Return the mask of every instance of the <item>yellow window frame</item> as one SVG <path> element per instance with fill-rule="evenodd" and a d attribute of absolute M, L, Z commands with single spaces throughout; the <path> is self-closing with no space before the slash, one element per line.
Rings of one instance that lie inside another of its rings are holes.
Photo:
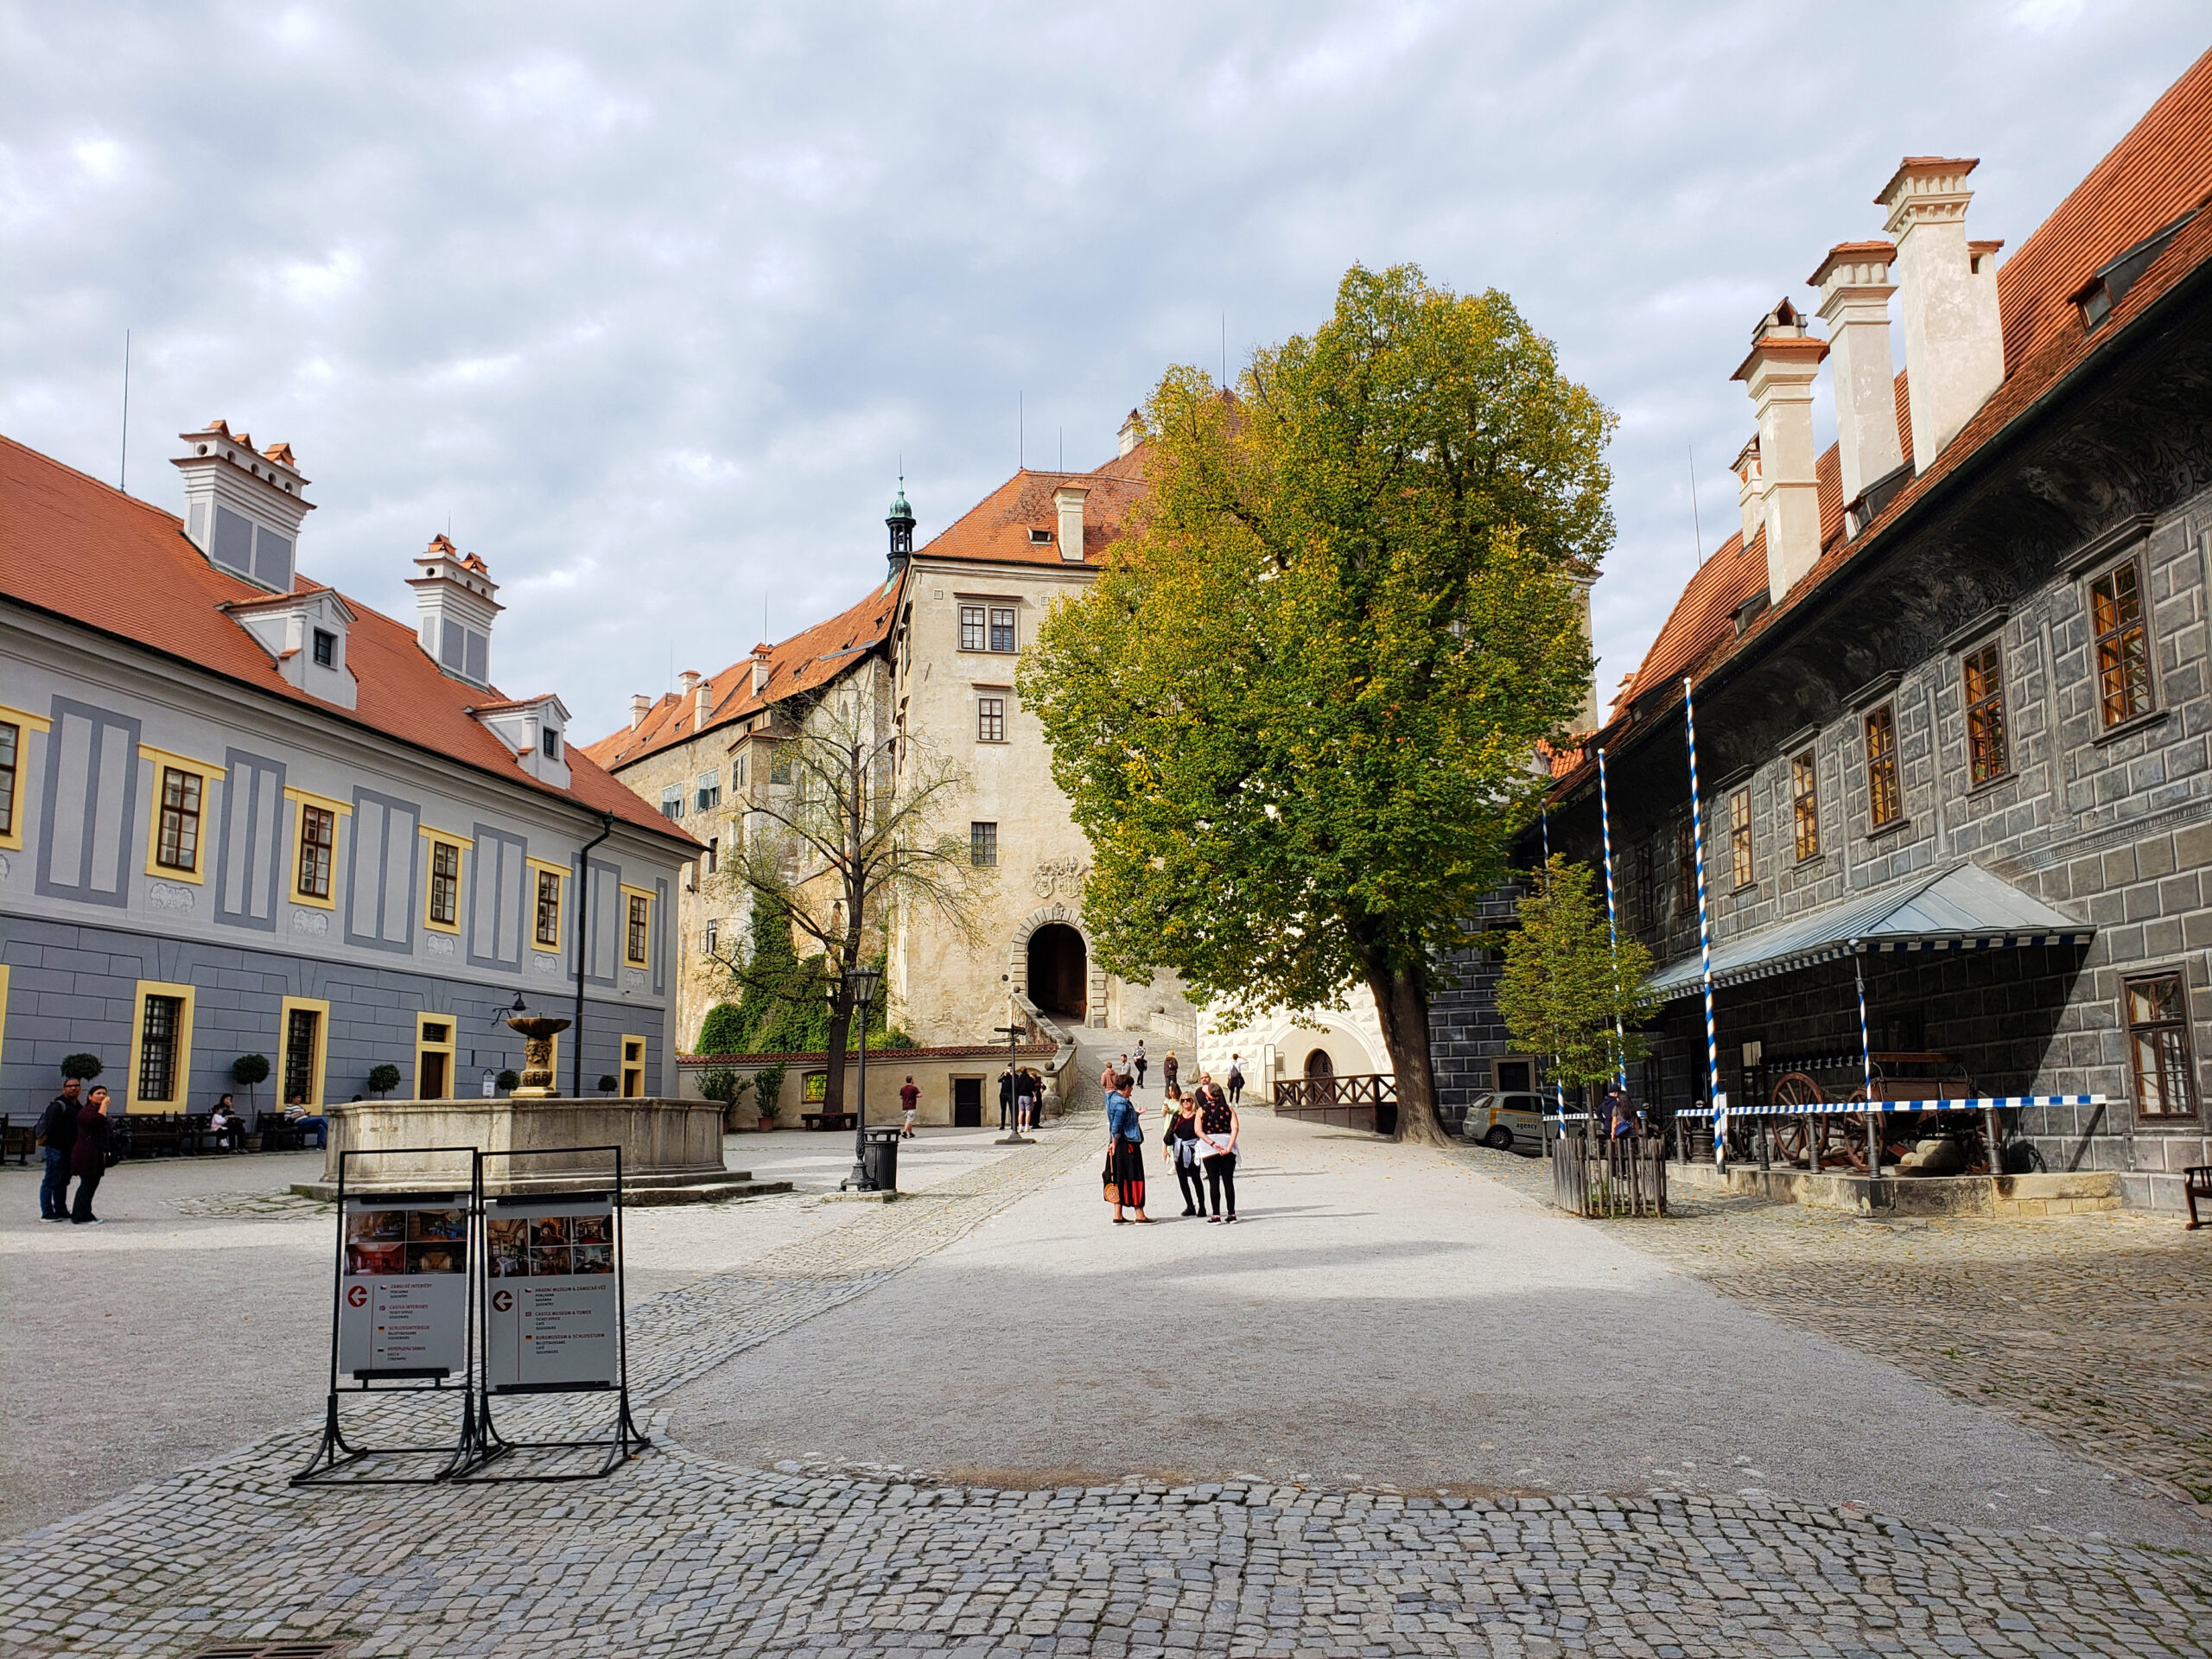
<path fill-rule="evenodd" d="M 24 845 L 22 830 L 24 797 L 23 781 L 27 770 L 28 740 L 34 734 L 50 734 L 51 722 L 48 718 L 0 703 L 0 721 L 18 728 L 16 765 L 11 787 L 10 822 L 12 829 L 0 835 L 0 850 L 21 850 Z"/>
<path fill-rule="evenodd" d="M 351 805 L 312 792 L 288 786 L 283 791 L 284 798 L 295 807 L 313 806 L 333 814 L 331 893 L 325 897 L 302 893 L 299 883 L 302 868 L 300 853 L 302 816 L 296 809 L 289 818 L 288 857 L 291 876 L 287 887 L 289 902 L 329 910 L 336 909 L 337 877 L 344 820 L 351 817 Z"/>
<path fill-rule="evenodd" d="M 620 1039 L 620 1065 L 619 1069 L 620 1095 L 625 1098 L 638 1098 L 645 1096 L 646 1039 L 641 1036 L 625 1034 Z"/>
<path fill-rule="evenodd" d="M 196 987 L 188 983 L 139 980 L 134 988 L 133 1028 L 125 1089 L 127 1113 L 181 1111 L 188 1109 L 194 1026 L 196 1014 Z M 175 1071 L 178 1092 L 175 1098 L 143 1103 L 137 1094 L 143 1053 L 145 1020 L 148 998 L 156 995 L 175 998 L 181 1002 Z"/>
<path fill-rule="evenodd" d="M 565 946 L 568 885 L 572 873 L 568 868 L 545 861 L 526 857 L 525 865 L 531 875 L 529 929 L 531 948 L 543 952 L 559 955 Z M 537 907 L 540 876 L 552 874 L 560 885 L 556 890 L 555 942 L 550 945 L 538 941 L 537 935 Z"/>
<path fill-rule="evenodd" d="M 621 897 L 618 923 L 622 931 L 623 961 L 626 966 L 643 969 L 651 966 L 657 907 L 657 895 L 650 891 L 622 884 L 618 887 Z M 631 906 L 632 899 L 643 899 L 646 905 L 645 947 L 642 957 L 629 955 L 629 922 Z"/>
<path fill-rule="evenodd" d="M 226 777 L 226 768 L 142 742 L 138 747 L 139 756 L 151 766 L 145 874 L 155 879 L 205 884 L 207 828 L 213 815 L 212 785 Z M 165 795 L 166 771 L 171 769 L 200 779 L 200 830 L 194 850 L 194 862 L 189 869 L 159 863 L 161 829 Z"/>
<path fill-rule="evenodd" d="M 414 1097 L 417 1100 L 454 1098 L 456 1082 L 454 1067 L 458 1021 L 454 1015 L 423 1011 L 416 1015 L 416 1036 L 415 1046 Z M 425 1096 L 422 1092 L 423 1056 L 440 1052 L 446 1057 L 446 1092 L 437 1096 Z M 443 1041 L 429 1040 L 424 1034 L 426 1027 L 433 1024 L 442 1025 L 448 1034 Z"/>
<path fill-rule="evenodd" d="M 461 920 L 465 906 L 463 856 L 474 849 L 473 838 L 423 827 L 419 833 L 426 843 L 423 902 L 423 925 L 429 930 L 456 936 L 461 931 Z M 451 847 L 454 852 L 454 919 L 449 923 L 435 920 L 432 907 L 435 852 L 439 845 Z"/>
<path fill-rule="evenodd" d="M 288 1104 L 283 1094 L 291 1020 L 295 1010 L 318 1014 L 315 1050 L 311 1064 L 312 1084 L 307 1104 L 310 1111 L 319 1115 L 324 1107 L 330 1027 L 330 1003 L 325 1000 L 286 996 L 281 1001 L 276 1046 L 278 1052 L 272 1069 L 277 1107 Z"/>

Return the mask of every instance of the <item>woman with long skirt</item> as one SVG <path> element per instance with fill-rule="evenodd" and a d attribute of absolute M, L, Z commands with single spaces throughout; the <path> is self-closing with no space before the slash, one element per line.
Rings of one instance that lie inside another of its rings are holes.
<path fill-rule="evenodd" d="M 1113 1087 L 1105 1096 L 1109 1137 L 1103 1177 L 1105 1200 L 1114 1206 L 1113 1224 L 1150 1223 L 1145 1212 L 1145 1179 L 1141 1151 L 1142 1131 L 1141 1116 L 1128 1096 L 1131 1080 L 1127 1073 L 1115 1073 Z M 1125 1207 L 1135 1211 L 1134 1217 L 1122 1214 Z"/>

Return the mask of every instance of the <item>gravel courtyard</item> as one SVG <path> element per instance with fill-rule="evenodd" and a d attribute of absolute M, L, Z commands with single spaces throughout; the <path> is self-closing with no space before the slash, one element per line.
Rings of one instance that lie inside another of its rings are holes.
<path fill-rule="evenodd" d="M 2212 1652 L 2212 1523 L 2181 1494 L 2190 1454 L 2164 1428 L 2132 1465 L 2091 1433 L 2066 1443 L 2020 1425 L 2032 1409 L 1821 1330 L 1815 1248 L 1872 1271 L 1903 1249 L 1863 1230 L 1827 1241 L 1781 1216 L 1706 1211 L 1643 1228 L 1570 1222 L 1525 1196 L 1532 1166 L 1384 1144 L 1253 1115 L 1236 1228 L 1182 1220 L 1155 1182 L 1154 1227 L 1111 1228 L 1097 1195 L 1098 1120 L 1078 1118 L 1010 1154 L 973 1131 L 908 1144 L 909 1199 L 893 1205 L 824 1201 L 849 1154 L 824 1138 L 787 1134 L 732 1142 L 731 1161 L 810 1190 L 730 1206 L 632 1214 L 633 1380 L 657 1446 L 605 1483 L 292 1491 L 321 1405 L 330 1213 L 276 1196 L 281 1158 L 125 1167 L 100 1230 L 0 1221 L 8 1289 L 6 1545 L 0 1545 L 0 1652 L 184 1656 L 213 1641 L 340 1639 L 359 1659 L 454 1654 L 1778 1654 Z M 2149 1233 L 2075 1232 L 2021 1262 L 2004 1295 L 2035 1296 L 2035 1261 L 2094 1281 L 2096 1240 L 2119 1237 L 2204 1303 L 2207 1255 Z M 1920 1259 L 1892 1274 L 1902 1330 L 1926 1346 L 1911 1287 L 1990 1277 L 1910 1239 Z M 1784 1268 L 1729 1285 L 1770 1236 L 1800 1237 Z M 35 1211 L 31 1187 L 8 1171 L 0 1205 Z M 1984 1352 L 1980 1305 L 1951 1349 Z"/>

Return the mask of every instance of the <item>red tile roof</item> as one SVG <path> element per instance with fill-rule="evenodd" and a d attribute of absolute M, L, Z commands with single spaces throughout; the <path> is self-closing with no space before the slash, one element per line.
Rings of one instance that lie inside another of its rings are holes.
<path fill-rule="evenodd" d="M 2206 52 L 2088 175 L 1999 271 L 1999 310 L 2005 343 L 2006 378 L 1989 401 L 1923 474 L 1911 480 L 1856 539 L 1845 543 L 1836 448 L 1830 447 L 1817 463 L 1823 554 L 1813 569 L 1745 633 L 1746 641 L 1817 589 L 1832 572 L 1870 546 L 1897 516 L 2033 404 L 2047 391 L 2120 333 L 2122 326 L 2212 252 L 2212 214 L 2201 215 L 2178 233 L 2094 334 L 2086 332 L 2074 298 L 2104 264 L 2212 196 L 2212 51 Z M 1767 586 L 1763 531 L 1747 550 L 1735 535 L 1693 575 L 1646 656 L 1614 703 L 1614 717 L 1642 695 L 1711 669 L 1738 648 L 1732 617 L 1744 601 Z M 1895 406 L 1904 459 L 1913 461 L 1905 375 L 1896 377 Z"/>
<path fill-rule="evenodd" d="M 1129 511 L 1145 494 L 1145 445 L 1089 473 L 1020 471 L 916 553 L 918 558 L 1052 566 L 1075 563 L 1063 558 L 1056 540 L 1039 543 L 1030 539 L 1033 529 L 1057 533 L 1058 518 L 1053 497 L 1058 488 L 1070 485 L 1085 487 L 1084 562 L 1096 567 L 1107 548 L 1122 534 Z"/>
<path fill-rule="evenodd" d="M 524 787 L 561 798 L 690 845 L 690 838 L 571 747 L 569 790 L 542 784 L 520 769 L 512 750 L 469 713 L 501 698 L 450 678 L 421 650 L 415 629 L 340 594 L 353 620 L 347 631 L 346 660 L 357 682 L 357 708 L 351 712 L 315 698 L 285 681 L 270 656 L 223 607 L 256 607 L 271 595 L 213 567 L 187 538 L 180 518 L 0 435 L 0 591 L 7 598 L 181 660 L 198 668 Z M 317 591 L 319 585 L 300 577 L 296 592 Z"/>
<path fill-rule="evenodd" d="M 731 726 L 760 713 L 787 697 L 827 685 L 887 639 L 895 620 L 903 581 L 892 581 L 877 588 L 845 612 L 768 648 L 769 677 L 760 696 L 753 692 L 753 657 L 748 656 L 701 682 L 709 691 L 709 713 L 703 723 L 695 718 L 696 692 L 664 694 L 635 728 L 622 728 L 586 747 L 585 753 L 609 771 L 628 766 L 709 730 Z"/>

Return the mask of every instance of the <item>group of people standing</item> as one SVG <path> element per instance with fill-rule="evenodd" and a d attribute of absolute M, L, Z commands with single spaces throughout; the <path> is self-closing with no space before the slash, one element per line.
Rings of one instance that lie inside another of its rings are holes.
<path fill-rule="evenodd" d="M 1023 1134 L 1034 1126 L 1041 1113 L 1046 1085 L 1040 1074 L 1033 1069 L 1009 1065 L 1002 1074 L 999 1081 L 1000 1128 Z"/>
<path fill-rule="evenodd" d="M 41 1219 L 79 1224 L 99 1224 L 101 1219 L 92 1212 L 92 1199 L 106 1168 L 111 1123 L 107 1116 L 110 1090 L 97 1084 L 80 1099 L 82 1085 L 78 1078 L 65 1079 L 60 1094 L 49 1103 L 35 1125 L 35 1138 L 43 1153 L 45 1173 L 40 1191 Z M 73 1176 L 78 1185 L 73 1200 L 68 1191 Z"/>
<path fill-rule="evenodd" d="M 1234 1100 L 1204 1071 L 1188 1095 L 1183 1093 L 1171 1051 L 1165 1071 L 1165 1098 L 1161 1109 L 1163 1144 L 1174 1167 L 1187 1218 L 1205 1215 L 1210 1223 L 1225 1224 L 1237 1221 L 1235 1172 L 1240 1154 L 1241 1118 Z M 1118 1065 L 1109 1066 L 1100 1079 L 1106 1096 L 1109 1141 L 1103 1176 L 1105 1201 L 1113 1205 L 1115 1224 L 1151 1222 L 1145 1211 L 1146 1185 L 1142 1152 L 1143 1116 L 1131 1098 L 1138 1075 Z"/>

